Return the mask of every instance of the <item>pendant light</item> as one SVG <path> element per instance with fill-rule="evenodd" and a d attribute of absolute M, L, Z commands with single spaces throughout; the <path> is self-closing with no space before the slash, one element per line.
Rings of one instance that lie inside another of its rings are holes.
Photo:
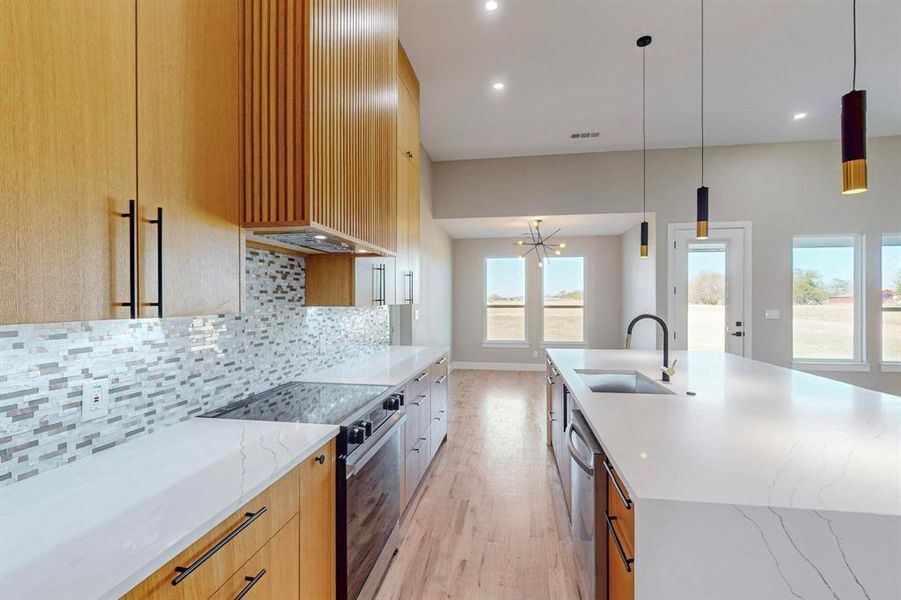
<path fill-rule="evenodd" d="M 648 222 L 646 220 L 646 127 L 645 123 L 646 119 L 646 68 L 645 53 L 646 47 L 652 43 L 652 36 L 645 35 L 639 38 L 636 43 L 642 50 L 642 130 L 643 152 L 642 158 L 643 180 L 643 219 L 640 226 L 640 258 L 648 258 L 649 240 Z"/>
<path fill-rule="evenodd" d="M 697 202 L 696 235 L 697 239 L 708 239 L 709 220 L 708 215 L 708 189 L 704 184 L 704 0 L 701 0 L 701 101 L 700 105 L 701 109 L 701 185 L 697 190 Z"/>
<path fill-rule="evenodd" d="M 866 90 L 856 90 L 857 45 L 856 26 L 856 0 L 852 0 L 853 44 L 853 63 L 852 90 L 842 97 L 841 129 L 842 135 L 842 193 L 846 195 L 861 193 L 867 191 L 866 132 Z"/>

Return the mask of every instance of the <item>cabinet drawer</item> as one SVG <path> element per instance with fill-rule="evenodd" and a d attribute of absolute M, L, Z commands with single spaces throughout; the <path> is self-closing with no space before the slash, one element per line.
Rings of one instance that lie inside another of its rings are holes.
<path fill-rule="evenodd" d="M 440 410 L 432 420 L 430 435 L 430 461 L 432 460 L 445 437 L 447 433 L 447 420 L 448 416 L 446 410 Z"/>
<path fill-rule="evenodd" d="M 242 566 L 235 573 L 211 598 L 211 600 L 232 600 L 244 591 L 244 599 L 251 600 L 290 600 L 299 598 L 300 587 L 298 566 L 299 562 L 299 516 L 295 515 L 280 531 Z"/>
<path fill-rule="evenodd" d="M 608 600 L 634 600 L 634 579 L 635 563 L 630 563 L 628 568 L 620 555 L 612 532 L 607 531 L 608 577 Z M 620 520 L 613 520 L 613 527 L 624 547 L 624 533 L 619 526 Z M 626 550 L 627 558 L 631 559 L 635 557 L 630 550 Z"/>
<path fill-rule="evenodd" d="M 405 384 L 404 389 L 405 403 L 410 403 L 418 397 L 424 394 L 427 395 L 431 392 L 429 388 L 430 383 L 429 370 L 425 369 L 417 374 L 415 377 Z"/>
<path fill-rule="evenodd" d="M 416 443 L 407 454 L 405 460 L 404 499 L 404 505 L 406 505 L 412 497 L 421 480 L 423 474 L 428 466 L 430 458 L 430 452 L 429 439 L 425 436 L 418 439 Z"/>
<path fill-rule="evenodd" d="M 222 522 L 159 570 L 129 592 L 124 598 L 131 599 L 143 598 L 166 599 L 206 599 L 221 586 L 253 555 L 298 512 L 300 487 L 298 470 L 294 469 Z"/>
<path fill-rule="evenodd" d="M 608 511 L 617 526 L 618 531 L 622 532 L 620 538 L 627 547 L 630 553 L 634 547 L 632 541 L 634 537 L 634 518 L 635 508 L 622 481 L 617 473 L 607 462 L 605 464 L 609 470 L 607 478 L 607 485 Z"/>

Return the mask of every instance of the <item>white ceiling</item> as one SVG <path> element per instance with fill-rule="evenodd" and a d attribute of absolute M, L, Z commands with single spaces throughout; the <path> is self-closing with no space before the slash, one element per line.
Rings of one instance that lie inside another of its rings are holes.
<path fill-rule="evenodd" d="M 642 213 L 620 213 L 614 214 L 559 215 L 547 217 L 537 216 L 440 219 L 436 220 L 452 239 L 503 238 L 521 238 L 528 235 L 528 221 L 537 218 L 542 218 L 541 230 L 544 235 L 549 235 L 560 227 L 561 231 L 558 236 L 562 242 L 568 237 L 621 235 L 642 221 Z"/>
<path fill-rule="evenodd" d="M 641 147 L 641 52 L 634 43 L 640 35 L 651 34 L 655 40 L 647 51 L 647 135 L 650 148 L 687 147 L 699 145 L 700 0 L 498 0 L 499 10 L 487 12 L 483 0 L 400 0 L 400 36 L 422 83 L 422 142 L 436 160 L 635 149 Z M 840 97 L 851 87 L 851 0 L 707 0 L 705 7 L 705 102 L 707 143 L 713 145 L 839 138 Z M 870 136 L 901 134 L 901 0 L 858 0 L 858 87 L 868 91 L 868 127 Z M 571 141 L 570 132 L 600 131 L 598 138 Z M 497 93 L 490 85 L 500 79 L 507 89 Z M 810 114 L 805 120 L 793 121 L 796 111 Z"/>

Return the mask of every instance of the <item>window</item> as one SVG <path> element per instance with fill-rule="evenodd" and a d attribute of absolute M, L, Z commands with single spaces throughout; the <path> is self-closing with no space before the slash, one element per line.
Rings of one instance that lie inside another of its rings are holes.
<path fill-rule="evenodd" d="M 901 234 L 883 236 L 882 249 L 882 284 L 881 288 L 882 300 L 882 362 L 887 363 L 901 363 Z"/>
<path fill-rule="evenodd" d="M 503 343 L 526 343 L 525 291 L 525 269 L 524 258 L 487 258 L 485 270 L 486 277 L 485 332 L 485 341 Z"/>
<path fill-rule="evenodd" d="M 551 257 L 544 260 L 543 275 L 543 329 L 545 342 L 559 342 L 580 343 L 584 341 L 584 257 Z"/>
<path fill-rule="evenodd" d="M 861 263 L 861 237 L 856 235 L 838 236 L 809 236 L 795 237 L 793 245 L 793 359 L 802 362 L 862 362 L 861 339 L 862 324 L 860 294 L 862 288 Z"/>

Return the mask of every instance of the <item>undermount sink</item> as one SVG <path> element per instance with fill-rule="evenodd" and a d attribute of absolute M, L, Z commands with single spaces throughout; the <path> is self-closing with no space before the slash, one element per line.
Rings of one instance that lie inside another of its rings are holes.
<path fill-rule="evenodd" d="M 674 392 L 636 371 L 575 370 L 592 392 L 609 393 L 656 394 L 673 394 Z"/>

